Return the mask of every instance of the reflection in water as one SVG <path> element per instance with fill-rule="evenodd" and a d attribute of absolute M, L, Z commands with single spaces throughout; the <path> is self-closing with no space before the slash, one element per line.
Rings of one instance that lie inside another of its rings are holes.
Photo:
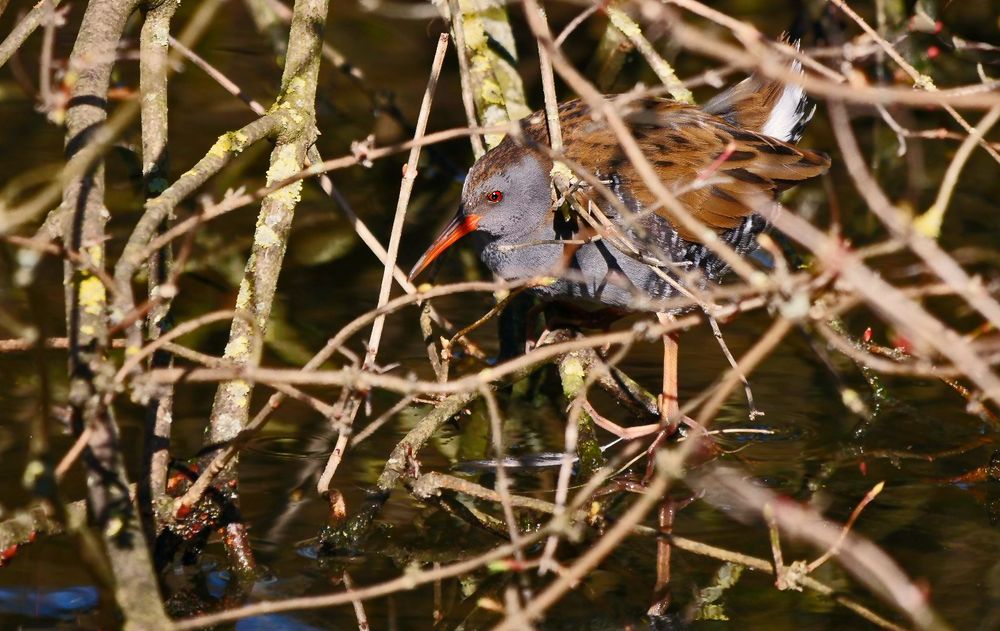
<path fill-rule="evenodd" d="M 62 620 L 69 620 L 96 607 L 98 603 L 98 589 L 90 586 L 81 586 L 52 590 L 48 590 L 24 587 L 20 588 L 0 588 L 0 613 L 36 618 L 52 618 Z"/>

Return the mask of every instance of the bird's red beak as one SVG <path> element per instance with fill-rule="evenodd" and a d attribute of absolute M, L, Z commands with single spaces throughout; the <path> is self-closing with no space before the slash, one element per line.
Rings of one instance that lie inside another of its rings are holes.
<path fill-rule="evenodd" d="M 474 214 L 465 215 L 460 211 L 442 231 L 414 266 L 408 277 L 411 282 L 444 251 L 462 237 L 476 229 L 481 217 Z"/>

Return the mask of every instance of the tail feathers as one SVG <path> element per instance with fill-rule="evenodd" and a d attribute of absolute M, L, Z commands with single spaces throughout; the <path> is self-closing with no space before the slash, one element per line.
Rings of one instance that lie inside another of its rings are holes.
<path fill-rule="evenodd" d="M 724 119 L 730 124 L 763 134 L 790 143 L 796 143 L 802 136 L 805 126 L 812 117 L 815 109 L 810 103 L 801 87 L 794 84 L 787 84 L 779 80 L 773 80 L 754 74 L 716 96 L 704 105 L 703 110 Z M 790 68 L 795 74 L 803 74 L 801 63 L 796 60 L 791 63 Z"/>

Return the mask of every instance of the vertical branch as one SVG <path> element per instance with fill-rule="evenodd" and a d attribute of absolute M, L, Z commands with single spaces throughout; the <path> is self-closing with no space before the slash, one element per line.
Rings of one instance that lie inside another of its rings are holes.
<path fill-rule="evenodd" d="M 327 0 L 297 0 L 292 21 L 288 56 L 283 76 L 281 93 L 271 113 L 277 120 L 277 143 L 272 153 L 267 176 L 268 184 L 285 179 L 301 169 L 305 161 L 305 155 L 315 136 L 315 96 L 323 28 L 327 11 Z M 224 358 L 238 366 L 256 365 L 253 349 L 257 348 L 266 330 L 293 215 L 300 196 L 300 181 L 267 195 L 262 202 L 250 254 L 237 299 L 236 308 L 252 315 L 249 322 L 241 318 L 234 319 Z M 215 443 L 230 441 L 241 431 L 247 420 L 251 385 L 244 380 L 223 382 L 217 391 L 210 420 L 209 441 Z"/>
<path fill-rule="evenodd" d="M 464 25 L 464 19 L 457 0 L 449 0 L 447 5 L 449 13 L 453 36 L 456 43 L 456 51 L 459 63 L 462 99 L 468 126 L 473 127 L 478 126 L 469 61 L 468 51 L 465 40 Z M 475 160 L 477 160 L 485 154 L 486 148 L 480 134 L 470 134 L 470 142 L 472 146 Z"/>
<path fill-rule="evenodd" d="M 538 46 L 539 64 L 542 83 L 549 141 L 550 146 L 554 152 L 561 152 L 563 145 L 553 70 L 551 60 L 546 48 L 539 42 Z M 539 10 L 541 20 L 547 20 L 544 9 L 540 5 Z M 563 169 L 568 169 L 563 165 Z"/>
<path fill-rule="evenodd" d="M 413 186 L 417 173 L 420 154 L 420 145 L 415 145 L 410 152 L 401 184 L 385 262 L 377 305 L 379 309 L 385 306 L 389 298 L 405 216 Z M 432 102 L 449 40 L 447 34 L 442 34 L 439 39 L 430 75 L 418 116 L 414 138 L 418 140 L 424 135 Z M 343 420 L 344 424 L 330 458 L 318 482 L 318 490 L 321 494 L 326 493 L 331 479 L 348 444 L 350 428 L 357 413 L 359 401 L 354 397 L 346 407 Z M 385 322 L 385 314 L 381 314 L 374 320 L 364 364 L 366 370 L 374 367 Z"/>
<path fill-rule="evenodd" d="M 675 515 L 676 507 L 672 500 L 666 498 L 660 504 L 658 513 L 659 531 L 660 535 L 657 539 L 657 558 L 656 563 L 657 575 L 654 590 L 654 602 L 647 612 L 651 616 L 664 616 L 668 614 L 668 610 L 672 600 L 670 587 L 671 575 L 670 567 L 672 550 L 670 540 Z"/>
<path fill-rule="evenodd" d="M 377 308 L 382 308 L 388 301 L 392 283 L 392 273 L 394 269 L 409 199 L 416 176 L 420 153 L 420 147 L 418 143 L 410 151 L 402 180 L 389 242 L 377 304 Z M 419 140 L 425 133 L 430 110 L 448 43 L 448 34 L 442 34 L 439 39 L 430 76 L 420 109 L 413 140 Z M 381 313 L 374 321 L 365 362 L 366 367 L 371 367 L 375 360 L 380 343 L 386 315 Z"/>
<path fill-rule="evenodd" d="M 315 98 L 321 54 L 322 38 L 328 7 L 328 0 L 296 0 L 290 30 L 288 51 L 282 79 L 281 94 L 270 112 L 277 124 L 276 146 L 272 152 L 267 177 L 268 184 L 283 180 L 299 171 L 305 163 L 307 151 L 315 139 Z M 302 182 L 298 182 L 271 193 L 262 202 L 251 249 L 236 302 L 237 309 L 249 314 L 249 319 L 234 318 L 224 355 L 226 360 L 245 367 L 256 366 L 270 314 L 295 209 L 300 198 Z M 248 422 L 252 384 L 241 379 L 221 383 L 216 393 L 210 418 L 208 439 L 211 444 L 227 443 L 235 439 Z M 233 570 L 242 584 L 247 584 L 254 574 L 254 563 L 244 527 L 235 516 L 225 527 L 224 540 Z M 235 482 L 235 458 L 220 476 L 220 483 Z"/>
<path fill-rule="evenodd" d="M 527 105 L 522 81 L 514 65 L 517 59 L 514 37 L 505 8 L 491 4 L 485 0 L 450 0 L 448 4 L 458 44 L 459 30 L 464 41 L 464 54 L 468 59 L 470 87 L 478 118 L 484 126 L 497 125 L 527 117 L 532 111 Z M 491 148 L 500 142 L 504 134 L 488 134 L 486 138 L 487 147 Z M 464 85 L 463 91 L 470 92 Z"/>
<path fill-rule="evenodd" d="M 315 137 L 315 98 L 323 30 L 327 9 L 327 0 L 297 0 L 295 7 L 281 93 L 271 113 L 278 121 L 278 141 L 271 155 L 271 163 L 267 173 L 267 184 L 282 180 L 298 172 L 304 163 L 306 152 Z M 250 255 L 236 301 L 236 307 L 251 314 L 252 322 L 234 318 L 224 358 L 238 365 L 249 366 L 256 363 L 253 353 L 266 331 L 290 228 L 302 186 L 300 181 L 267 195 L 262 203 Z M 208 441 L 215 443 L 233 440 L 247 422 L 251 385 L 238 379 L 221 384 L 215 396 Z"/>
<path fill-rule="evenodd" d="M 85 459 L 88 471 L 88 511 L 93 524 L 102 534 L 115 580 L 115 599 L 125 615 L 125 627 L 137 629 L 162 628 L 169 624 L 159 597 L 159 591 L 139 522 L 135 516 L 119 446 L 119 435 L 113 412 L 98 385 L 112 369 L 106 357 L 108 325 L 107 295 L 103 282 L 92 270 L 104 269 L 105 225 L 110 215 L 104 204 L 104 161 L 98 160 L 85 172 L 67 180 L 63 190 L 63 206 L 67 220 L 62 233 L 66 250 L 79 253 L 81 266 L 68 261 L 65 266 L 67 329 L 69 340 L 69 396 L 72 429 L 78 437 L 87 429 L 90 433 Z M 84 149 L 107 119 L 107 92 L 118 43 L 127 21 L 139 3 L 135 0 L 95 0 L 88 5 L 69 62 L 70 72 L 76 77 L 67 114 L 66 153 L 70 158 Z"/>
<path fill-rule="evenodd" d="M 147 9 L 140 35 L 140 78 L 142 157 L 144 196 L 147 200 L 154 198 L 167 189 L 169 180 L 168 163 L 168 61 L 170 21 L 178 6 L 175 2 L 166 1 Z M 170 429 L 172 421 L 173 387 L 169 385 L 147 404 L 145 442 L 138 492 L 139 505 L 145 516 L 147 529 L 156 530 L 149 521 L 154 517 L 152 508 L 165 492 L 169 455 Z M 150 258 L 148 278 L 150 298 L 167 291 L 164 285 L 169 274 L 172 256 L 171 247 L 168 245 Z M 148 339 L 155 340 L 169 328 L 167 317 L 170 305 L 169 299 L 162 299 L 154 304 L 147 317 Z M 158 350 L 151 359 L 151 367 L 166 367 L 173 363 L 168 352 Z M 140 326 L 138 322 L 130 327 L 136 330 Z"/>

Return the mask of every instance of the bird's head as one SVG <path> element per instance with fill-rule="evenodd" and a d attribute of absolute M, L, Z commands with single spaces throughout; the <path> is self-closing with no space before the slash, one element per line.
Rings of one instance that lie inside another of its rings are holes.
<path fill-rule="evenodd" d="M 475 231 L 493 239 L 515 239 L 532 231 L 543 218 L 551 206 L 550 179 L 551 162 L 543 155 L 508 138 L 473 165 L 466 179 L 458 212 L 414 266 L 408 278 L 413 279 L 448 248 L 465 235 Z"/>

